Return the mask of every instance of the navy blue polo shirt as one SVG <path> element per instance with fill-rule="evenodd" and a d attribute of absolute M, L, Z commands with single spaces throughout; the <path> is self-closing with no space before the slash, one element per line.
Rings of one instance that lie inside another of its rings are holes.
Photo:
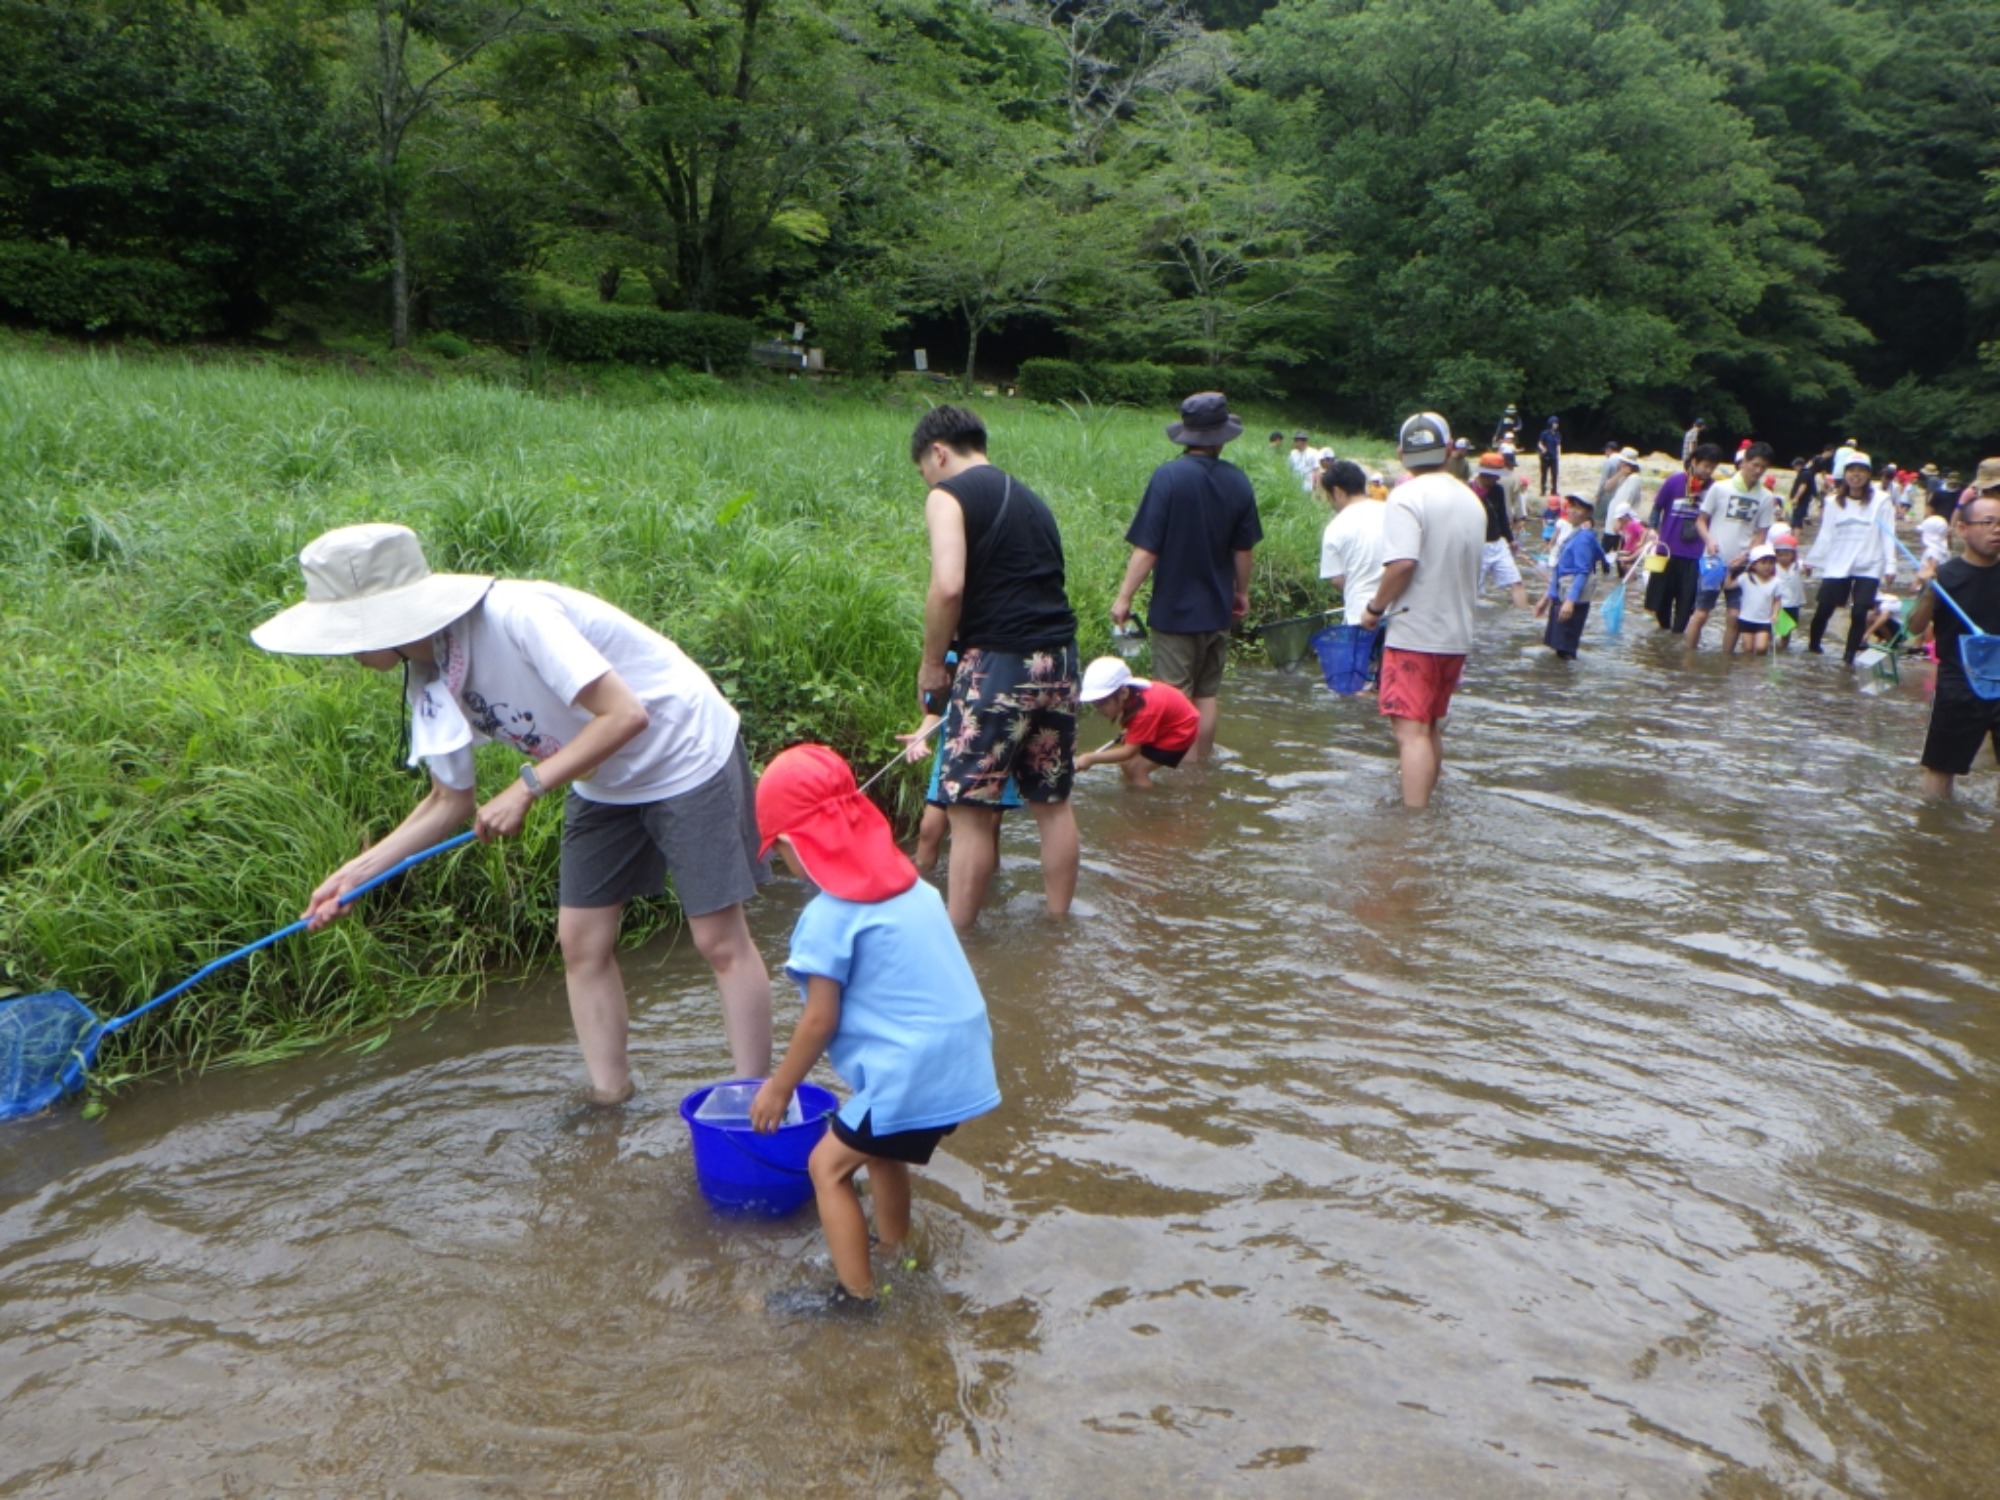
<path fill-rule="evenodd" d="M 1150 631 L 1192 635 L 1225 630 L 1231 623 L 1235 580 L 1233 554 L 1254 549 L 1262 534 L 1253 486 L 1244 472 L 1218 458 L 1188 452 L 1155 470 L 1126 536 L 1127 543 L 1157 556 L 1146 622 Z"/>

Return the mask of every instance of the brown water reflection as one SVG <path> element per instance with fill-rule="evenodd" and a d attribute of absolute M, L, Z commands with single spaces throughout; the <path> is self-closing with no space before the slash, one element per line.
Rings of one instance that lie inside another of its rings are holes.
<path fill-rule="evenodd" d="M 1729 670 L 1636 633 L 1564 671 L 1492 610 L 1434 815 L 1403 813 L 1373 710 L 1270 672 L 1239 674 L 1222 737 L 1236 758 L 1146 798 L 1090 782 L 1081 916 L 1061 933 L 1042 922 L 1033 860 L 1011 859 L 996 916 L 970 945 L 994 1010 L 1006 1107 L 954 1137 L 919 1191 L 926 1264 L 873 1327 L 828 1329 L 767 1319 L 769 1289 L 824 1274 L 812 1216 L 769 1227 L 715 1221 L 697 1199 L 674 1101 L 725 1067 L 710 985 L 693 954 L 656 948 L 636 968 L 643 1099 L 621 1119 L 565 1119 L 574 1058 L 559 997 L 548 984 L 398 1036 L 384 1050 L 146 1088 L 95 1123 L 64 1115 L 0 1135 L 0 1494 L 997 1494 L 1551 1495 L 2000 1495 L 2000 1438 L 1986 1412 L 2000 1379 L 2000 1043 L 1993 778 L 1974 777 L 1969 806 L 1921 811 L 1908 796 L 1926 707 L 1921 682 L 1869 699 L 1825 660 Z M 800 893 L 784 889 L 757 914 L 759 939 L 777 955 Z"/>

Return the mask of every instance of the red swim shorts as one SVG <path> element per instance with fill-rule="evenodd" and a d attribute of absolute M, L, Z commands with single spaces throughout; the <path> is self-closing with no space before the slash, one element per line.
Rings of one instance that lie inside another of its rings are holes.
<path fill-rule="evenodd" d="M 1386 716 L 1430 723 L 1447 717 L 1450 700 L 1462 674 L 1466 656 L 1407 651 L 1391 647 L 1384 650 L 1378 689 L 1379 711 Z"/>

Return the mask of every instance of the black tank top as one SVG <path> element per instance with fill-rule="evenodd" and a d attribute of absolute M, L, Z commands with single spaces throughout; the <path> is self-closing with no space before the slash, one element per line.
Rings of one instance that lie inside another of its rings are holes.
<path fill-rule="evenodd" d="M 958 500 L 962 510 L 967 546 L 966 575 L 955 646 L 1023 653 L 1064 646 L 1073 642 L 1078 624 L 1066 598 L 1064 560 L 1057 525 L 1045 502 L 1022 482 L 989 464 L 974 467 L 937 485 Z"/>

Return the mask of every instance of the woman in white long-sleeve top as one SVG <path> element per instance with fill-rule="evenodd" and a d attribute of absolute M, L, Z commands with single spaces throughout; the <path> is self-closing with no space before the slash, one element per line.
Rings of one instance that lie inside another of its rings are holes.
<path fill-rule="evenodd" d="M 1852 450 L 1846 454 L 1839 487 L 1825 500 L 1818 535 L 1803 561 L 1804 571 L 1821 575 L 1817 605 L 1810 627 L 1809 651 L 1819 654 L 1832 613 L 1845 605 L 1851 615 L 1844 658 L 1851 665 L 1863 646 L 1879 583 L 1895 581 L 1894 506 L 1873 484 L 1872 460 L 1867 454 Z"/>

